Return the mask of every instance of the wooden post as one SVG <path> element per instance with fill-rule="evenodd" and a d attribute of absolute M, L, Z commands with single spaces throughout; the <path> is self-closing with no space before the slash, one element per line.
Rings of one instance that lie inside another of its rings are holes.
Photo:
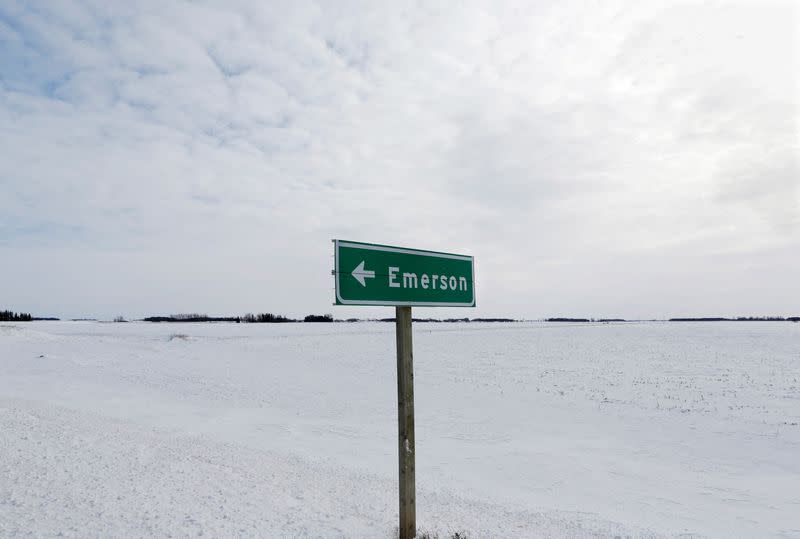
<path fill-rule="evenodd" d="M 399 443 L 398 447 L 399 461 L 399 539 L 414 539 L 416 535 L 415 463 L 414 412 L 412 334 L 412 308 L 407 306 L 397 306 L 396 312 L 397 365 L 398 379 L 398 423 Z"/>

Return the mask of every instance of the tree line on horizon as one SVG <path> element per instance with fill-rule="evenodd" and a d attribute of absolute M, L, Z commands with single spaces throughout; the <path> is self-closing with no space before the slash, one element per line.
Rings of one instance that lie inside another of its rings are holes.
<path fill-rule="evenodd" d="M 0 312 L 0 320 L 5 322 L 10 321 L 31 321 L 34 319 L 30 313 L 16 313 L 9 310 L 5 310 Z"/>
<path fill-rule="evenodd" d="M 246 323 L 287 323 L 310 322 L 360 322 L 365 321 L 394 322 L 395 318 L 391 317 L 372 319 L 351 318 L 345 319 L 335 319 L 332 314 L 310 314 L 301 319 L 295 319 L 271 313 L 249 313 L 241 316 L 213 317 L 202 314 L 179 314 L 167 316 L 159 316 L 145 317 L 143 321 L 154 322 L 223 322 Z M 781 321 L 800 322 L 800 317 L 763 316 L 765 317 L 739 317 L 735 318 L 713 317 L 679 318 L 669 318 L 668 322 L 698 322 L 721 321 Z M 449 323 L 490 322 L 519 322 L 520 320 L 509 318 L 474 318 L 464 317 L 462 318 L 413 318 L 413 322 Z M 634 321 L 621 318 L 586 318 L 552 317 L 543 319 L 544 322 L 592 323 L 604 323 Z"/>
<path fill-rule="evenodd" d="M 707 322 L 730 321 L 736 322 L 747 321 L 779 321 L 800 322 L 800 317 L 796 316 L 787 317 L 777 316 L 763 316 L 759 317 L 738 317 L 734 318 L 718 317 L 686 317 L 670 318 L 666 321 L 673 322 Z M 640 320 L 628 320 L 620 318 L 602 318 L 598 319 L 592 318 L 577 318 L 558 317 L 554 318 L 547 318 L 543 320 L 546 322 L 581 322 L 585 323 L 602 322 L 615 322 L 638 321 Z M 647 320 L 650 321 L 661 321 L 659 320 Z"/>
<path fill-rule="evenodd" d="M 244 323 L 286 323 L 309 322 L 354 322 L 369 321 L 394 322 L 396 318 L 362 319 L 358 318 L 334 319 L 333 314 L 310 314 L 301 319 L 294 319 L 283 315 L 264 312 L 255 314 L 249 313 L 239 316 L 227 316 L 215 317 L 197 313 L 190 313 L 174 314 L 166 316 L 149 316 L 141 320 L 151 322 L 221 322 Z M 733 318 L 723 317 L 679 317 L 667 319 L 671 322 L 706 322 L 729 321 L 737 322 L 752 321 L 765 321 L 774 322 L 779 321 L 800 322 L 800 316 L 792 316 L 788 317 L 778 316 L 742 317 Z M 451 323 L 462 322 L 516 322 L 521 320 L 509 318 L 465 318 L 413 318 L 415 322 Z M 34 317 L 29 313 L 4 310 L 0 312 L 0 322 L 22 322 L 42 320 L 60 320 L 57 318 L 46 318 Z M 630 321 L 622 318 L 583 318 L 554 317 L 542 319 L 545 322 L 569 322 L 592 323 L 624 322 Z M 125 318 L 121 316 L 116 316 L 113 322 L 127 322 Z M 94 319 L 72 319 L 76 320 L 96 320 Z"/>
<path fill-rule="evenodd" d="M 203 314 L 191 313 L 189 314 L 175 314 L 167 316 L 152 316 L 143 318 L 143 321 L 152 322 L 221 322 L 244 323 L 280 323 L 303 322 L 334 322 L 332 314 L 316 315 L 317 314 L 308 315 L 302 320 L 294 319 L 281 315 L 270 313 L 260 313 L 256 314 L 250 313 L 240 316 L 213 317 Z"/>
<path fill-rule="evenodd" d="M 771 316 L 764 316 L 760 317 L 738 317 L 734 318 L 716 317 L 692 318 L 693 317 L 681 318 L 670 318 L 669 321 L 676 322 L 704 322 L 727 321 L 783 321 L 800 322 L 800 317 L 796 316 L 789 317 Z"/>
<path fill-rule="evenodd" d="M 222 322 L 245 323 L 287 323 L 310 322 L 360 322 L 365 321 L 394 322 L 396 318 L 363 319 L 357 318 L 335 319 L 332 314 L 310 314 L 301 319 L 295 319 L 271 313 L 262 313 L 256 314 L 250 313 L 240 316 L 214 317 L 203 314 L 192 313 L 190 314 L 175 314 L 167 316 L 152 316 L 143 318 L 142 321 L 155 322 Z M 514 322 L 519 321 L 511 318 L 465 318 L 448 318 L 444 319 L 432 318 L 414 318 L 413 321 L 418 322 L 453 323 L 458 322 Z M 123 317 L 119 316 L 114 321 L 126 321 Z"/>

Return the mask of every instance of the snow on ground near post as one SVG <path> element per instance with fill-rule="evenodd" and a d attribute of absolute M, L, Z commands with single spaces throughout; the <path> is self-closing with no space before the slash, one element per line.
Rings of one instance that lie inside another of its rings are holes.
<path fill-rule="evenodd" d="M 120 324 L 43 322 L 0 326 L 0 536 L 141 536 L 391 537 L 396 524 L 397 426 L 394 329 L 392 324 Z M 414 325 L 418 508 L 418 527 L 439 532 L 466 530 L 474 537 L 602 537 L 627 536 L 800 537 L 800 323 L 510 324 L 419 324 Z"/>

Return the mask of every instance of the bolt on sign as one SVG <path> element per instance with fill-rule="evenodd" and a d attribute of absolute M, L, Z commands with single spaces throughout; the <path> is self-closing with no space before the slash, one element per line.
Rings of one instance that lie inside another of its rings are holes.
<path fill-rule="evenodd" d="M 475 307 L 475 301 L 473 257 L 462 255 L 340 240 L 334 240 L 335 250 L 335 269 L 336 305 L 432 306 L 451 307 Z"/>

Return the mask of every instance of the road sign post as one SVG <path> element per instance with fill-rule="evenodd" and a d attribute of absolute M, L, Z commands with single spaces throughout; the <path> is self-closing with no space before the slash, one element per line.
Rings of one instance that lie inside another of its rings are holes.
<path fill-rule="evenodd" d="M 335 262 L 333 273 L 335 277 L 335 304 L 340 305 L 370 305 L 395 306 L 397 358 L 399 486 L 399 539 L 414 539 L 416 533 L 415 452 L 412 329 L 412 306 L 475 307 L 475 301 L 473 257 L 469 256 L 357 242 L 334 240 Z"/>
<path fill-rule="evenodd" d="M 397 369 L 398 403 L 398 433 L 399 481 L 399 538 L 404 539 L 412 539 L 416 536 L 415 501 L 415 456 L 413 366 L 412 333 L 412 307 L 398 306 L 396 310 Z"/>

